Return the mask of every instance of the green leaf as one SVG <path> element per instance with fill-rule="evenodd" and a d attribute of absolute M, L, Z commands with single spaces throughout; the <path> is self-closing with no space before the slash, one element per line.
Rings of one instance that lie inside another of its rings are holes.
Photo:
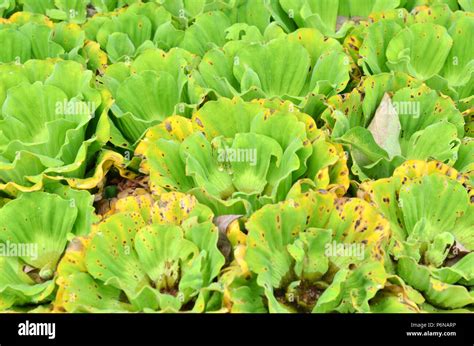
<path fill-rule="evenodd" d="M 109 36 L 106 48 L 110 59 L 113 63 L 124 60 L 134 55 L 135 51 L 135 47 L 132 42 L 127 35 L 126 33 L 115 32 Z"/>
<path fill-rule="evenodd" d="M 75 273 L 66 278 L 63 291 L 61 292 L 62 296 L 61 307 L 71 313 L 119 313 L 132 312 L 133 308 L 128 304 L 120 302 L 121 291 L 111 286 L 105 285 L 99 281 L 94 279 L 86 273 Z"/>
<path fill-rule="evenodd" d="M 277 39 L 265 45 L 256 44 L 245 47 L 237 52 L 237 63 L 234 64 L 234 74 L 238 80 L 242 80 L 243 77 L 251 71 L 257 76 L 262 90 L 268 97 L 284 95 L 300 95 L 307 77 L 310 61 L 309 53 L 300 45 L 285 39 Z"/>
<path fill-rule="evenodd" d="M 134 242 L 135 236 L 139 229 L 145 226 L 145 223 L 138 213 L 125 213 L 114 215 L 107 219 L 99 225 L 97 232 L 91 241 L 89 249 L 86 254 L 85 261 L 88 272 L 96 279 L 100 280 L 105 284 L 124 291 L 127 295 L 129 300 L 134 304 L 141 305 L 134 300 L 139 300 L 139 295 L 142 290 L 150 284 L 149 279 L 141 265 L 138 255 L 134 247 Z"/>
<path fill-rule="evenodd" d="M 169 73 L 162 71 L 158 72 L 152 71 L 146 71 L 131 76 L 118 86 L 116 93 L 116 107 L 111 108 L 117 118 L 117 125 L 127 139 L 134 143 L 139 140 L 147 128 L 154 124 L 158 123 L 173 114 L 175 107 L 179 102 L 180 97 L 177 82 Z"/>
<path fill-rule="evenodd" d="M 0 219 L 3 226 L 0 236 L 0 241 L 28 247 L 29 251 L 23 255 L 18 254 L 19 258 L 32 267 L 40 270 L 40 275 L 44 274 L 46 279 L 52 278 L 57 264 L 66 246 L 68 234 L 72 232 L 78 213 L 77 207 L 69 201 L 54 195 L 43 192 L 24 193 L 18 198 L 6 204 L 0 211 Z"/>
<path fill-rule="evenodd" d="M 137 233 L 135 241 L 135 248 L 143 269 L 154 283 L 157 289 L 166 291 L 171 290 L 177 286 L 180 276 L 180 269 L 181 263 L 185 263 L 192 259 L 198 255 L 198 248 L 192 243 L 184 239 L 184 235 L 181 229 L 176 226 L 153 225 L 143 228 Z"/>
<path fill-rule="evenodd" d="M 183 39 L 179 46 L 187 50 L 192 53 L 202 56 L 210 49 L 216 46 L 219 47 L 223 46 L 226 41 L 225 36 L 225 31 L 231 24 L 229 18 L 222 12 L 215 11 L 213 12 L 207 12 L 197 16 L 194 23 L 185 31 Z"/>
<path fill-rule="evenodd" d="M 391 40 L 399 31 L 401 27 L 396 21 L 382 20 L 370 25 L 367 29 L 367 35 L 360 48 L 361 59 L 358 64 L 362 63 L 365 74 L 375 74 L 389 71 L 388 67 L 386 66 L 387 60 L 385 53 Z"/>
<path fill-rule="evenodd" d="M 2 43 L 3 47 L 0 53 L 0 61 L 4 63 L 16 61 L 19 63 L 23 63 L 31 58 L 31 45 L 29 40 L 27 36 L 19 31 L 12 29 L 5 28 L 0 30 L 0 39 Z"/>
<path fill-rule="evenodd" d="M 437 24 L 425 23 L 418 23 L 403 29 L 392 39 L 388 45 L 386 53 L 387 59 L 387 64 L 392 70 L 405 72 L 421 80 L 426 80 L 440 72 L 445 62 L 453 43 L 452 39 L 445 28 Z"/>

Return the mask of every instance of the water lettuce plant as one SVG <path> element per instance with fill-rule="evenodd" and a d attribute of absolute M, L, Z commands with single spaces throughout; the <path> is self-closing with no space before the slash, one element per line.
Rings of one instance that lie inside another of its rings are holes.
<path fill-rule="evenodd" d="M 264 101 L 245 102 L 237 98 L 231 100 L 223 98 L 216 101 L 210 101 L 192 115 L 192 119 L 176 116 L 171 117 L 148 131 L 145 138 L 137 149 L 136 153 L 144 156 L 142 171 L 150 173 L 150 184 L 152 191 L 158 194 L 164 191 L 179 191 L 194 194 L 201 203 L 208 205 L 219 214 L 241 214 L 248 215 L 263 205 L 284 200 L 294 182 L 301 178 L 306 178 L 316 182 L 316 187 L 336 191 L 340 194 L 344 193 L 349 184 L 346 157 L 341 145 L 331 143 L 323 132 L 317 128 L 313 119 L 306 114 L 299 112 L 290 102 Z M 220 122 L 219 117 L 226 115 L 226 122 Z"/>
<path fill-rule="evenodd" d="M 112 138 L 113 143 L 119 146 L 135 147 L 147 129 L 162 122 L 165 118 L 178 113 L 185 114 L 202 102 L 198 95 L 199 91 L 192 87 L 188 81 L 189 72 L 195 63 L 194 55 L 180 48 L 174 48 L 167 52 L 152 47 L 143 52 L 131 64 L 121 63 L 116 63 L 107 67 L 103 77 L 103 81 L 110 91 L 114 101 L 112 105 L 110 118 L 119 135 Z"/>
<path fill-rule="evenodd" d="M 363 180 L 369 178 L 389 177 L 395 168 L 408 159 L 436 159 L 453 165 L 457 161 L 459 148 L 464 134 L 465 119 L 452 99 L 430 88 L 420 81 L 402 73 L 381 73 L 366 78 L 348 94 L 334 96 L 328 100 L 329 106 L 321 116 L 328 127 L 332 129 L 331 135 L 337 141 L 351 147 L 352 171 Z"/>
<path fill-rule="evenodd" d="M 158 201 L 154 201 L 148 196 L 128 197 L 118 202 L 114 213 L 99 223 L 88 237 L 75 239 L 59 266 L 59 292 L 54 304 L 56 309 L 74 312 L 160 311 L 164 312 L 191 311 L 199 312 L 219 310 L 222 293 L 221 287 L 215 280 L 226 260 L 217 247 L 218 237 L 218 228 L 212 223 L 213 213 L 206 207 L 197 203 L 194 197 L 178 193 L 162 194 Z"/>
<path fill-rule="evenodd" d="M 473 220 L 473 190 L 467 177 L 459 173 L 454 169 L 438 161 L 429 161 L 409 160 L 396 169 L 392 177 L 363 183 L 360 187 L 360 194 L 375 205 L 388 218 L 395 236 L 390 250 L 396 262 L 396 271 L 405 282 L 421 292 L 429 303 L 439 308 L 446 309 L 462 308 L 473 303 L 471 284 L 472 284 L 474 259 L 472 253 L 474 245 Z"/>
<path fill-rule="evenodd" d="M 468 45 L 468 38 L 474 31 L 474 19 L 459 12 L 453 13 L 446 4 L 427 8 L 400 23 L 400 19 L 382 19 L 368 27 L 359 52 L 360 56 L 359 62 L 365 73 L 369 75 L 392 71 L 398 71 L 407 73 L 419 80 L 424 81 L 433 88 L 438 88 L 458 100 L 472 95 L 473 79 L 473 71 L 472 60 L 474 56 L 474 49 Z"/>
<path fill-rule="evenodd" d="M 420 313 L 474 312 L 474 196 L 474 47 L 474 5 L 469 0 L 0 0 L 0 312 L 65 313 Z"/>
<path fill-rule="evenodd" d="M 0 210 L 0 218 L 2 226 L 0 238 L 0 266 L 2 274 L 0 281 L 0 310 L 37 304 L 45 304 L 54 299 L 56 269 L 70 237 L 86 233 L 90 230 L 93 210 L 92 205 L 92 197 L 88 192 L 74 190 L 60 186 L 48 186 L 49 192 L 39 192 L 24 193 L 16 199 L 8 202 Z"/>
<path fill-rule="evenodd" d="M 346 312 L 366 312 L 370 310 L 368 302 L 384 285 L 387 279 L 384 267 L 384 248 L 390 236 L 390 232 L 387 221 L 369 204 L 359 199 L 338 198 L 334 193 L 313 190 L 304 193 L 292 191 L 287 200 L 278 204 L 265 206 L 253 214 L 246 225 L 248 232 L 246 260 L 250 270 L 257 275 L 257 284 L 263 287 L 270 312 L 297 311 L 329 312 L 333 311 Z M 300 187 L 295 184 L 295 191 Z"/>
<path fill-rule="evenodd" d="M 28 191 L 39 190 L 46 179 L 69 179 L 71 185 L 87 184 L 86 174 L 88 167 L 108 138 L 108 130 L 106 114 L 108 106 L 104 107 L 101 92 L 95 88 L 93 73 L 74 61 L 59 61 L 55 63 L 49 61 L 29 60 L 24 65 L 8 64 L 0 66 L 4 73 L 1 79 L 2 94 L 0 99 L 2 104 L 0 126 L 0 188 L 12 194 L 17 190 Z M 103 159 L 99 159 L 98 168 L 102 168 Z M 35 116 L 30 112 L 35 109 Z M 114 157 L 112 152 L 109 156 Z"/>
<path fill-rule="evenodd" d="M 203 57 L 196 72 L 192 74 L 197 83 L 210 93 L 230 98 L 238 96 L 246 100 L 250 100 L 258 98 L 278 98 L 291 101 L 309 112 L 316 111 L 320 105 L 320 95 L 331 95 L 343 91 L 348 84 L 351 67 L 351 61 L 344 51 L 341 45 L 334 39 L 327 39 L 316 29 L 304 28 L 287 35 L 282 32 L 277 32 L 262 36 L 258 34 L 256 39 L 250 34 L 229 42 L 222 47 L 209 50 Z M 244 29 L 235 28 L 237 32 Z"/>

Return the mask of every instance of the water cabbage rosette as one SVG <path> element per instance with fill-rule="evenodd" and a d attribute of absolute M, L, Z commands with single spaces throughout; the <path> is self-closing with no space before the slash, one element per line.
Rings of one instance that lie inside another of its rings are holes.
<path fill-rule="evenodd" d="M 21 19 L 17 12 L 17 16 L 0 27 L 0 39 L 3 45 L 0 55 L 0 62 L 6 63 L 13 62 L 18 64 L 23 63 L 30 59 L 43 59 L 60 57 L 66 59 L 73 59 L 85 64 L 85 62 L 78 53 L 83 46 L 85 41 L 85 34 L 79 25 L 70 23 L 58 23 L 54 24 L 46 18 L 39 18 L 28 21 L 28 14 L 24 13 Z"/>
<path fill-rule="evenodd" d="M 471 96 L 474 88 L 474 48 L 469 43 L 469 39 L 474 33 L 474 18 L 462 12 L 451 12 L 446 4 L 420 8 L 415 15 L 407 18 L 403 21 L 396 17 L 392 19 L 382 19 L 367 27 L 359 53 L 360 55 L 359 63 L 367 75 L 377 74 L 382 72 L 397 71 L 403 72 L 427 83 L 432 88 L 442 91 L 457 100 Z"/>
<path fill-rule="evenodd" d="M 40 189 L 45 178 L 58 179 L 66 178 L 71 185 L 79 186 L 87 171 L 87 166 L 108 139 L 108 131 L 106 115 L 107 106 L 103 104 L 101 93 L 95 87 L 92 72 L 85 70 L 81 64 L 71 61 L 59 61 L 55 63 L 48 61 L 30 60 L 23 65 L 9 64 L 0 66 L 3 73 L 0 79 L 0 102 L 2 106 L 0 114 L 0 188 L 10 193 L 20 190 L 24 191 Z M 94 171 L 102 170 L 102 161 Z M 115 158 L 117 154 L 109 154 Z"/>
<path fill-rule="evenodd" d="M 197 71 L 193 72 L 193 80 L 211 93 L 230 98 L 238 96 L 246 100 L 258 98 L 276 98 L 290 100 L 297 105 L 313 110 L 319 103 L 317 95 L 332 95 L 343 91 L 347 85 L 351 68 L 351 59 L 336 40 L 325 38 L 317 29 L 302 29 L 287 35 L 279 31 L 273 36 L 266 37 L 256 40 L 242 38 L 231 41 L 222 47 L 209 50 L 203 57 Z M 235 34 L 239 32 L 238 27 Z"/>
<path fill-rule="evenodd" d="M 453 309 L 467 307 L 473 304 L 474 256 L 474 214 L 473 191 L 467 176 L 459 173 L 454 168 L 437 161 L 428 161 L 410 160 L 396 169 L 392 177 L 366 182 L 360 185 L 360 196 L 372 202 L 389 220 L 396 240 L 392 245 L 390 250 L 396 264 L 396 271 L 405 282 L 422 293 L 430 304 L 439 309 Z"/>
<path fill-rule="evenodd" d="M 154 48 L 145 51 L 141 54 L 130 64 L 118 63 L 110 65 L 106 70 L 102 80 L 109 89 L 114 100 L 111 110 L 111 120 L 119 135 L 112 136 L 112 141 L 115 145 L 126 147 L 135 147 L 147 129 L 162 122 L 166 118 L 174 114 L 185 114 L 198 104 L 202 102 L 204 97 L 193 97 L 198 94 L 188 84 L 188 74 L 195 64 L 195 57 L 190 53 L 180 48 L 174 48 L 167 52 Z"/>
<path fill-rule="evenodd" d="M 288 31 L 292 31 L 296 28 L 315 28 L 319 30 L 326 36 L 341 38 L 345 36 L 349 30 L 353 28 L 355 23 L 368 16 L 373 12 L 379 12 L 394 9 L 403 5 L 403 1 L 395 0 L 386 1 L 382 0 L 368 0 L 364 1 L 350 0 L 321 0 L 317 1 L 305 0 L 280 0 L 278 1 L 273 1 L 271 5 L 275 19 L 280 25 Z"/>
<path fill-rule="evenodd" d="M 225 0 L 205 3 L 201 1 L 193 1 L 178 3 L 164 2 L 163 6 L 172 14 L 172 20 L 161 24 L 157 29 L 153 41 L 159 48 L 167 50 L 173 47 L 179 47 L 187 50 L 192 53 L 202 57 L 205 53 L 211 49 L 224 46 L 227 42 L 245 36 L 256 42 L 260 40 L 270 21 L 270 14 L 266 9 L 264 2 L 260 1 Z"/>
<path fill-rule="evenodd" d="M 103 72 L 104 67 L 108 62 L 106 54 L 100 49 L 100 45 L 96 41 L 86 40 L 86 34 L 82 27 L 77 24 L 64 22 L 54 23 L 47 17 L 42 15 L 28 12 L 17 12 L 3 23 L 0 23 L 0 35 L 4 44 L 4 48 L 0 54 L 0 61 L 7 62 L 23 63 L 30 59 L 43 59 L 60 57 L 65 60 L 74 60 L 94 71 Z"/>
<path fill-rule="evenodd" d="M 129 5 L 132 6 L 135 4 L 141 4 L 141 2 L 134 0 L 44 0 L 40 1 L 32 0 L 19 0 L 25 12 L 36 13 L 46 15 L 54 20 L 67 22 L 82 23 L 90 21 L 93 16 L 98 13 L 101 14 L 117 10 Z"/>
<path fill-rule="evenodd" d="M 384 268 L 385 247 L 390 237 L 390 228 L 387 220 L 382 217 L 378 211 L 365 201 L 355 198 L 340 198 L 333 193 L 322 190 L 316 191 L 312 190 L 304 191 L 302 185 L 297 184 L 286 201 L 277 204 L 265 206 L 253 214 L 245 225 L 248 231 L 246 261 L 250 271 L 257 275 L 257 284 L 263 288 L 269 312 L 370 312 L 369 302 L 386 283 L 388 276 Z"/>
<path fill-rule="evenodd" d="M 49 303 L 54 297 L 55 284 L 54 279 L 57 265 L 66 247 L 70 234 L 78 235 L 86 233 L 90 229 L 92 218 L 92 197 L 87 191 L 78 191 L 60 186 L 49 186 L 50 192 L 37 192 L 25 193 L 16 199 L 9 202 L 0 209 L 0 270 L 2 274 L 0 278 L 0 312 L 33 304 Z"/>
<path fill-rule="evenodd" d="M 109 59 L 112 63 L 133 60 L 145 50 L 156 47 L 167 51 L 178 47 L 184 49 L 193 54 L 201 56 L 208 50 L 214 47 L 222 47 L 226 41 L 226 30 L 232 23 L 230 18 L 221 11 L 209 11 L 203 12 L 204 8 L 199 5 L 193 9 L 193 2 L 178 3 L 173 1 L 160 4 L 152 2 L 146 3 L 138 2 L 118 11 L 95 16 L 84 25 L 88 39 L 99 42 L 102 49 L 107 52 Z"/>
<path fill-rule="evenodd" d="M 193 114 L 192 119 L 175 116 L 169 118 L 159 125 L 149 130 L 137 149 L 135 154 L 144 156 L 142 171 L 150 174 L 150 186 L 153 192 L 158 193 L 165 191 L 179 191 L 193 194 L 203 203 L 212 208 L 216 215 L 229 214 L 240 214 L 247 215 L 265 204 L 284 200 L 293 183 L 303 177 L 316 182 L 316 188 L 334 189 L 341 195 L 347 190 L 349 182 L 346 158 L 341 146 L 328 141 L 326 136 L 321 130 L 317 129 L 313 119 L 306 114 L 299 112 L 290 102 L 264 101 L 245 102 L 237 98 L 232 100 L 223 98 L 216 101 L 210 101 Z"/>
<path fill-rule="evenodd" d="M 154 43 L 152 42 L 155 32 L 159 26 L 171 20 L 171 15 L 162 7 L 155 3 L 142 4 L 138 3 L 120 11 L 99 15 L 94 17 L 83 26 L 88 39 L 99 43 L 102 50 L 106 52 L 109 59 L 112 63 L 131 60 L 146 49 L 155 47 Z"/>
<path fill-rule="evenodd" d="M 153 2 L 143 3 L 137 2 L 123 9 L 114 12 L 98 14 L 89 20 L 84 26 L 88 39 L 98 41 L 103 49 L 107 51 L 112 62 L 122 61 L 132 59 L 146 49 L 154 46 L 164 50 L 168 50 L 175 47 L 183 48 L 190 52 L 201 56 L 212 47 L 222 47 L 226 41 L 226 30 L 231 26 L 235 19 L 235 14 L 232 16 L 233 8 L 227 10 L 228 15 L 218 9 L 227 9 L 225 5 L 221 8 L 218 3 L 210 4 L 204 10 L 204 3 L 198 1 L 170 2 L 166 1 L 160 4 Z M 192 8 L 195 3 L 198 7 Z"/>
<path fill-rule="evenodd" d="M 87 15 L 87 8 L 89 1 L 77 0 L 46 0 L 42 1 L 28 0 L 20 0 L 24 11 L 34 13 L 46 15 L 52 19 L 60 21 L 75 23 L 81 24 L 86 21 Z"/>
<path fill-rule="evenodd" d="M 115 213 L 97 224 L 90 236 L 86 238 L 77 238 L 74 245 L 69 249 L 59 265 L 58 292 L 55 304 L 55 311 L 80 312 L 129 312 L 138 311 L 153 312 L 157 311 L 164 312 L 192 311 L 199 312 L 220 310 L 222 305 L 222 287 L 215 280 L 225 262 L 224 257 L 218 249 L 218 229 L 212 222 L 213 215 L 210 209 L 197 203 L 194 197 L 178 193 L 161 194 L 156 202 L 146 195 L 124 198 L 117 202 Z"/>
<path fill-rule="evenodd" d="M 331 135 L 333 139 L 351 148 L 352 172 L 362 180 L 370 178 L 380 178 L 390 176 L 395 168 L 406 160 L 417 159 L 436 159 L 453 165 L 458 159 L 458 153 L 464 134 L 465 119 L 452 99 L 431 89 L 423 83 L 403 73 L 382 73 L 365 78 L 359 86 L 347 94 L 334 96 L 328 100 L 328 108 L 321 117 L 332 131 Z"/>
<path fill-rule="evenodd" d="M 232 24 L 231 20 L 227 15 L 220 11 L 210 11 L 198 14 L 189 26 L 183 23 L 187 19 L 183 17 L 176 21 L 170 21 L 161 25 L 157 30 L 154 39 L 155 44 L 161 48 L 167 50 L 173 47 L 179 47 L 185 49 L 191 53 L 202 57 L 209 49 L 216 47 L 222 47 L 227 41 L 227 30 Z"/>

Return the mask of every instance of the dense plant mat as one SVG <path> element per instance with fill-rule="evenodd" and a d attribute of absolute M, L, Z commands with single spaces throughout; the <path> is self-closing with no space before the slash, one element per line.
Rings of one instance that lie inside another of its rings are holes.
<path fill-rule="evenodd" d="M 474 4 L 472 0 L 48 0 L 2 0 L 0 4 L 0 312 L 105 313 L 169 312 L 260 313 L 341 313 L 474 312 L 474 45 Z"/>

